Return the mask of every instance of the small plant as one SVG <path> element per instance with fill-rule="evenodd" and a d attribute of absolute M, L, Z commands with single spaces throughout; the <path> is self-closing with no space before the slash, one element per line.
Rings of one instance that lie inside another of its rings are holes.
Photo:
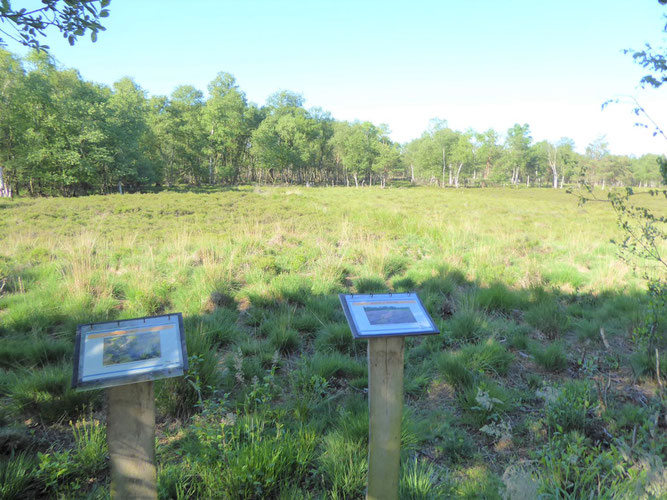
<path fill-rule="evenodd" d="M 60 420 L 75 419 L 88 409 L 99 403 L 99 391 L 76 391 L 71 388 L 71 367 L 66 365 L 51 366 L 28 373 L 16 381 L 10 389 L 10 396 L 13 404 L 20 413 L 29 417 L 38 419 L 45 423 L 52 423 Z"/>
<path fill-rule="evenodd" d="M 323 440 L 321 453 L 317 459 L 318 472 L 327 490 L 329 498 L 337 499 L 358 498 L 362 496 L 366 486 L 366 480 L 368 465 L 366 448 L 362 443 L 348 438 L 339 431 L 333 431 L 326 435 Z"/>
<path fill-rule="evenodd" d="M 30 490 L 36 487 L 36 479 L 35 460 L 24 452 L 16 454 L 12 453 L 8 458 L 0 458 L 0 498 L 8 500 L 21 500 L 29 496 Z"/>
<path fill-rule="evenodd" d="M 424 461 L 418 461 L 416 457 L 402 467 L 399 485 L 399 498 L 407 500 L 436 500 L 448 497 L 451 493 L 451 486 L 446 480 L 442 480 L 435 467 L 431 463 Z"/>
<path fill-rule="evenodd" d="M 460 357 L 467 368 L 476 373 L 485 373 L 500 376 L 505 375 L 514 356 L 506 350 L 503 346 L 493 339 L 488 339 L 486 342 L 474 345 L 464 346 L 460 352 Z"/>
<path fill-rule="evenodd" d="M 567 432 L 573 430 L 584 432 L 588 430 L 593 423 L 592 418 L 595 412 L 595 408 L 590 385 L 585 381 L 572 380 L 567 382 L 557 389 L 544 389 L 537 394 L 545 400 L 546 406 L 546 421 L 550 431 Z"/>
<path fill-rule="evenodd" d="M 567 330 L 569 323 L 568 317 L 558 302 L 554 300 L 542 300 L 530 307 L 525 315 L 525 319 L 529 324 L 542 332 L 548 339 L 553 340 L 561 336 Z"/>
<path fill-rule="evenodd" d="M 532 350 L 536 361 L 538 364 L 547 370 L 557 372 L 564 370 L 567 366 L 567 357 L 565 353 L 563 344 L 559 342 L 553 342 L 543 349 L 537 347 Z"/>
<path fill-rule="evenodd" d="M 357 345 L 351 333 L 348 325 L 344 323 L 327 324 L 319 333 L 315 342 L 315 346 L 318 351 L 325 352 L 337 351 L 346 354 L 356 354 L 357 349 Z"/>
<path fill-rule="evenodd" d="M 454 339 L 467 342 L 474 342 L 479 340 L 486 335 L 487 326 L 483 314 L 473 309 L 463 309 L 454 314 L 450 322 L 451 336 Z"/>
<path fill-rule="evenodd" d="M 472 386 L 475 380 L 475 376 L 465 365 L 462 359 L 455 354 L 445 352 L 440 355 L 436 361 L 437 366 L 446 381 L 451 385 L 458 389 L 464 389 Z"/>

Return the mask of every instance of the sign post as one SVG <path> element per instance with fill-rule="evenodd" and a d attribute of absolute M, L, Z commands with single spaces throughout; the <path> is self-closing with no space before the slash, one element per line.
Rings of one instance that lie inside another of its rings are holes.
<path fill-rule="evenodd" d="M 369 398 L 369 459 L 368 484 L 366 496 L 367 500 L 398 500 L 401 426 L 403 400 L 404 336 L 435 334 L 439 333 L 416 293 L 401 294 L 359 295 L 338 295 L 354 337 L 368 339 Z"/>
<path fill-rule="evenodd" d="M 168 315 L 109 322 L 78 325 L 77 332 L 72 386 L 80 390 L 106 388 L 108 405 L 107 436 L 111 466 L 111 498 L 116 499 L 157 499 L 157 483 L 155 459 L 155 404 L 153 380 L 183 375 L 188 366 L 182 315 L 178 313 Z"/>

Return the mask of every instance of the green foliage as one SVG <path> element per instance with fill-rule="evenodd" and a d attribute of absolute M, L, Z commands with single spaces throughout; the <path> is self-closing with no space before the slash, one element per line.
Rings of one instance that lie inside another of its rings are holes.
<path fill-rule="evenodd" d="M 532 352 L 538 364 L 547 370 L 555 372 L 559 372 L 565 370 L 567 366 L 567 356 L 564 350 L 564 346 L 562 342 L 554 342 L 543 348 L 533 348 Z"/>
<path fill-rule="evenodd" d="M 567 382 L 560 387 L 546 389 L 537 392 L 545 399 L 546 422 L 550 430 L 561 432 L 577 431 L 586 432 L 594 425 L 594 419 L 595 403 L 590 385 L 587 381 L 572 380 Z"/>
<path fill-rule="evenodd" d="M 561 336 L 567 329 L 569 325 L 569 320 L 562 307 L 555 299 L 549 300 L 541 300 L 529 308 L 525 315 L 525 320 L 531 325 L 542 332 L 548 339 L 553 340 Z"/>
<path fill-rule="evenodd" d="M 402 466 L 399 484 L 399 498 L 409 500 L 434 500 L 444 498 L 451 495 L 451 485 L 445 481 L 441 480 L 435 467 L 431 463 L 424 461 L 418 461 L 416 457 L 410 461 Z"/>
<path fill-rule="evenodd" d="M 356 441 L 345 436 L 339 431 L 334 431 L 329 433 L 323 438 L 322 451 L 317 459 L 317 468 L 326 488 L 329 497 L 335 499 L 356 498 L 361 496 L 365 490 L 368 465 L 366 448 Z"/>
<path fill-rule="evenodd" d="M 19 378 L 11 387 L 9 395 L 13 406 L 17 411 L 26 416 L 48 424 L 63 420 L 75 419 L 87 409 L 100 403 L 99 391 L 87 391 L 79 392 L 71 388 L 71 367 L 67 365 L 59 365 L 57 366 L 48 366 L 42 370 L 26 373 Z"/>
<path fill-rule="evenodd" d="M 36 475 L 35 460 L 24 452 L 17 454 L 12 454 L 7 458 L 0 458 L 0 498 L 8 500 L 17 500 L 25 498 L 29 491 L 34 488 L 34 484 L 36 480 Z"/>
<path fill-rule="evenodd" d="M 574 431 L 564 434 L 556 433 L 538 454 L 542 482 L 538 492 L 548 498 L 576 499 L 581 498 L 623 498 L 632 494 L 631 483 L 623 483 L 627 473 L 623 455 L 613 446 L 606 450 L 598 446 L 591 446 L 588 440 L 580 432 Z"/>
<path fill-rule="evenodd" d="M 45 491 L 54 496 L 69 496 L 87 485 L 91 480 L 96 481 L 100 474 L 104 473 L 107 466 L 107 460 L 108 453 L 105 427 L 98 421 L 90 419 L 71 424 L 74 437 L 74 448 L 66 450 L 59 450 L 53 449 L 45 453 L 38 453 L 39 465 L 39 480 Z"/>
<path fill-rule="evenodd" d="M 507 373 L 510 363 L 515 357 L 506 350 L 503 346 L 493 339 L 489 339 L 483 343 L 474 345 L 464 346 L 459 353 L 462 361 L 468 369 L 476 373 L 481 373 L 492 374 L 498 376 L 503 376 Z"/>
<path fill-rule="evenodd" d="M 292 485 L 299 485 L 305 480 L 316 457 L 316 435 L 305 428 L 289 429 L 279 422 L 273 423 L 272 415 L 261 412 L 240 414 L 226 412 L 223 405 L 207 407 L 200 417 L 196 419 L 191 432 L 198 445 L 196 449 L 197 461 L 195 467 L 203 481 L 203 496 L 221 496 L 227 498 L 258 498 L 275 496 Z M 218 474 L 221 465 L 229 474 Z"/>
<path fill-rule="evenodd" d="M 318 334 L 315 344 L 317 350 L 323 352 L 337 351 L 346 354 L 357 354 L 357 351 L 363 351 L 363 348 L 354 339 L 347 324 L 343 323 L 327 324 Z"/>
<path fill-rule="evenodd" d="M 201 325 L 196 329 L 186 330 L 186 346 L 188 354 L 189 372 L 183 377 L 169 378 L 156 382 L 156 398 L 158 408 L 167 415 L 180 417 L 190 415 L 195 409 L 197 404 L 214 392 L 220 380 L 220 374 L 218 370 L 218 359 L 215 352 L 212 348 L 212 344 Z"/>

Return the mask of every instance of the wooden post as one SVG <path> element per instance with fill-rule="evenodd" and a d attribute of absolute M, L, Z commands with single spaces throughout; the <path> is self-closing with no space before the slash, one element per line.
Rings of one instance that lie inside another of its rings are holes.
<path fill-rule="evenodd" d="M 367 500 L 398 500 L 401 424 L 403 400 L 404 340 L 402 336 L 368 339 L 369 373 L 369 411 L 370 415 L 369 436 L 369 462 Z"/>
<path fill-rule="evenodd" d="M 157 499 L 157 482 L 155 462 L 155 404 L 153 382 L 149 381 L 107 388 L 108 403 L 107 436 L 111 465 L 111 496 L 112 500 L 139 499 Z"/>

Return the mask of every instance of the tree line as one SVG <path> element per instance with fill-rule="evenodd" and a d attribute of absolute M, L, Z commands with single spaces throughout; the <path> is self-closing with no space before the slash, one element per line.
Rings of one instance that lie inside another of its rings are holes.
<path fill-rule="evenodd" d="M 584 166 L 590 184 L 601 186 L 615 185 L 656 186 L 662 181 L 656 155 L 645 155 L 639 158 L 611 155 L 603 137 L 590 144 L 583 155 L 576 152 L 573 140 L 564 138 L 556 142 L 533 142 L 528 124 L 516 124 L 503 135 L 492 129 L 483 132 L 452 130 L 444 120 L 433 120 L 424 135 L 404 145 L 391 141 L 387 125 L 339 121 L 320 108 L 305 109 L 303 96 L 283 89 L 270 96 L 262 107 L 248 101 L 231 74 L 220 72 L 208 86 L 208 95 L 189 85 L 178 86 L 170 96 L 150 96 L 130 78 L 122 78 L 111 87 L 83 80 L 77 70 L 60 68 L 47 53 L 35 51 L 22 58 L 0 48 L 0 195 L 20 194 L 68 196 L 153 189 L 178 185 L 230 185 L 242 183 L 293 183 L 319 185 L 372 186 L 398 179 L 449 186 L 523 185 L 560 187 L 577 179 Z"/>

